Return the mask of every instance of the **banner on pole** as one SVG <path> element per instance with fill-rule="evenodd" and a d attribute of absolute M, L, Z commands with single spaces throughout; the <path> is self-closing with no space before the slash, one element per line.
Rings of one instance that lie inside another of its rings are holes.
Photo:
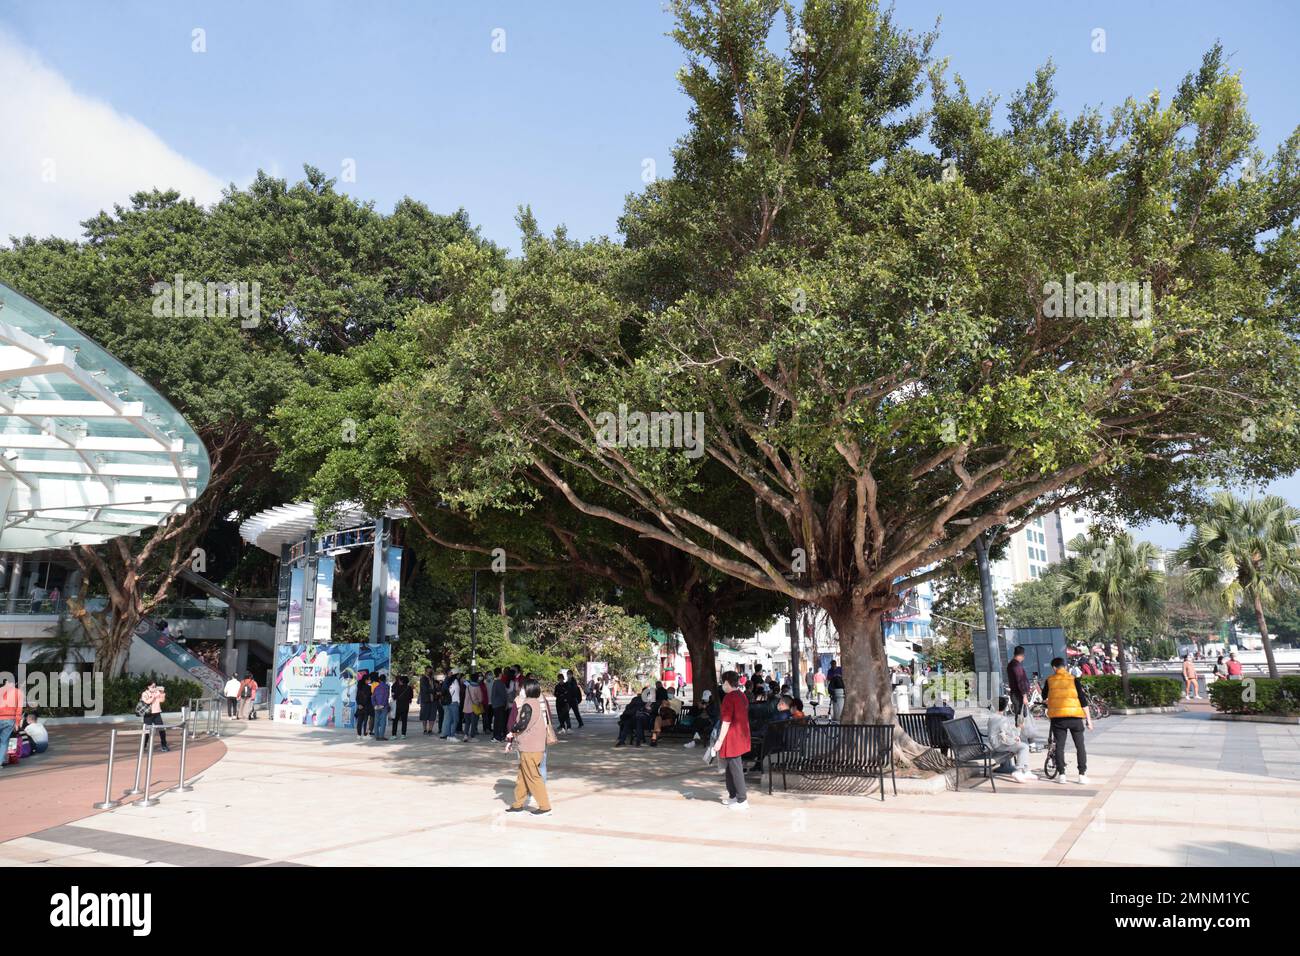
<path fill-rule="evenodd" d="M 402 548 L 397 546 L 389 546 L 387 553 L 384 638 L 389 642 L 398 640 L 399 630 L 400 581 L 402 558 Z"/>
<path fill-rule="evenodd" d="M 317 643 L 328 643 L 332 636 L 332 614 L 333 608 L 332 591 L 335 569 L 335 559 L 323 556 L 318 559 L 316 577 L 316 590 L 312 638 Z"/>
<path fill-rule="evenodd" d="M 294 644 L 301 640 L 305 578 L 304 570 L 300 567 L 293 567 L 291 574 L 289 604 L 285 640 L 287 644 Z"/>

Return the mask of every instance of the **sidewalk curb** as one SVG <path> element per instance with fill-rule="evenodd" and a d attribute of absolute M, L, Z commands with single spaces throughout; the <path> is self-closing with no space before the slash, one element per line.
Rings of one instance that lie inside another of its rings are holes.
<path fill-rule="evenodd" d="M 1263 714 L 1228 714 L 1216 712 L 1210 715 L 1212 720 L 1218 720 L 1289 725 L 1293 726 L 1300 725 L 1300 716 L 1271 715 Z"/>

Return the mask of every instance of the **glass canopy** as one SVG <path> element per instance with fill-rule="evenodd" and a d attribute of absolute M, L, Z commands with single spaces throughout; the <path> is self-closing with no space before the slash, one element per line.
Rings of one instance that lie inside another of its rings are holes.
<path fill-rule="evenodd" d="M 206 449 L 188 422 L 151 386 L 98 345 L 60 319 L 5 285 L 0 283 L 0 516 L 0 551 L 26 552 L 101 542 L 156 526 L 193 504 L 209 482 L 210 466 Z"/>

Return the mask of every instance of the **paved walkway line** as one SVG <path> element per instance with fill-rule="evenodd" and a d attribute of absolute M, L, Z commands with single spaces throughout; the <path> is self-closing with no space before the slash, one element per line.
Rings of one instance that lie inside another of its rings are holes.
<path fill-rule="evenodd" d="M 1044 863 L 1059 866 L 1082 834 L 1094 819 L 1097 811 L 1101 809 L 1136 764 L 1136 759 L 1127 759 L 1088 803 L 1075 820 L 1042 857 Z"/>
<path fill-rule="evenodd" d="M 180 866 L 240 866 L 261 862 L 263 858 L 168 841 L 122 834 L 93 828 L 70 825 L 62 825 L 31 834 L 32 838 L 141 860 L 162 862 Z"/>

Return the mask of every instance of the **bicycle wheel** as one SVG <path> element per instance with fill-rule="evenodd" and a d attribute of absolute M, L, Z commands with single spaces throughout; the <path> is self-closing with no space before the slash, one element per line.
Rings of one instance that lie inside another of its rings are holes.
<path fill-rule="evenodd" d="M 1057 773 L 1057 768 L 1054 749 L 1049 749 L 1045 760 L 1043 773 L 1048 780 L 1056 778 Z"/>
<path fill-rule="evenodd" d="M 1099 699 L 1095 701 L 1098 719 L 1106 718 L 1110 716 L 1110 709 L 1108 703 L 1103 700 Z"/>

